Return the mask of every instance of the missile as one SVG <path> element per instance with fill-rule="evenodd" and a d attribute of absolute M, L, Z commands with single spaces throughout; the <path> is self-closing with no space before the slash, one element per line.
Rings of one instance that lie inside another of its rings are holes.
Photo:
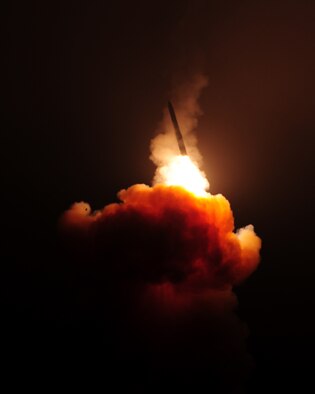
<path fill-rule="evenodd" d="M 187 157 L 187 152 L 182 134 L 180 130 L 179 126 L 175 113 L 174 109 L 171 102 L 169 100 L 168 104 L 168 108 L 170 115 L 174 128 L 176 137 L 181 155 L 186 155 Z"/>

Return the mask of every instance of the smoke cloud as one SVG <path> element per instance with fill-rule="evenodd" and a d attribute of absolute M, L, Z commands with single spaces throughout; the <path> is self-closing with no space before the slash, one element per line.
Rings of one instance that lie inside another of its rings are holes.
<path fill-rule="evenodd" d="M 142 184 L 134 185 L 118 193 L 119 203 L 110 204 L 98 211 L 92 212 L 91 207 L 85 202 L 74 203 L 61 217 L 60 226 L 81 276 L 91 283 L 112 327 L 111 335 L 116 344 L 114 354 L 127 365 L 138 365 L 144 373 L 134 379 L 136 385 L 152 391 L 152 380 L 158 392 L 166 383 L 178 389 L 183 376 L 187 377 L 183 386 L 192 390 L 203 382 L 226 392 L 237 392 L 251 367 L 252 361 L 246 350 L 247 328 L 236 315 L 237 299 L 232 289 L 246 279 L 256 268 L 259 262 L 260 239 L 255 233 L 252 224 L 235 232 L 233 214 L 228 200 L 222 195 L 213 195 L 209 193 L 199 196 L 181 186 L 171 186 L 164 182 L 170 165 L 179 154 L 176 140 L 168 114 L 164 111 L 164 116 L 151 145 L 151 159 L 158 166 L 152 187 Z M 196 165 L 201 165 L 201 157 L 197 148 L 197 141 L 193 133 L 201 111 L 198 105 L 198 99 L 208 80 L 199 74 L 192 81 L 174 92 L 173 99 L 190 157 Z M 206 179 L 205 175 L 197 167 L 197 171 Z"/>
<path fill-rule="evenodd" d="M 179 187 L 135 185 L 118 193 L 121 203 L 109 205 L 99 212 L 92 214 L 89 205 L 85 203 L 76 203 L 62 216 L 62 226 L 65 231 L 80 239 L 81 246 L 89 250 L 90 255 L 103 262 L 105 271 L 118 278 L 127 278 L 145 283 L 156 284 L 169 283 L 179 288 L 185 288 L 193 293 L 209 289 L 226 289 L 246 279 L 257 266 L 259 259 L 260 240 L 255 234 L 252 226 L 248 226 L 235 234 L 233 215 L 228 201 L 221 195 L 199 198 Z"/>
<path fill-rule="evenodd" d="M 127 369 L 132 365 L 141 370 L 141 374 L 133 377 L 135 386 L 147 390 L 151 389 L 153 382 L 157 391 L 167 384 L 174 389 L 185 388 L 193 389 L 205 385 L 224 392 L 238 392 L 252 367 L 252 361 L 246 350 L 247 329 L 235 313 L 237 302 L 232 286 L 245 280 L 258 265 L 260 241 L 250 225 L 235 234 L 232 211 L 227 200 L 221 195 L 198 198 L 180 187 L 135 185 L 119 193 L 120 203 L 109 205 L 93 215 L 87 203 L 75 203 L 61 218 L 62 228 L 73 251 L 77 256 L 76 261 L 84 278 L 92 284 L 103 304 L 101 308 L 113 326 L 113 332 L 109 335 L 116 344 L 115 357 L 124 361 Z"/>

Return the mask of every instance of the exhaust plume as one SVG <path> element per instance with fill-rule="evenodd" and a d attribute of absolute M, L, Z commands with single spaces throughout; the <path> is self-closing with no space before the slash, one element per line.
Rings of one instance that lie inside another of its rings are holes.
<path fill-rule="evenodd" d="M 233 215 L 228 201 L 221 195 L 198 197 L 181 187 L 158 184 L 152 187 L 144 185 L 135 185 L 117 194 L 122 203 L 110 204 L 96 214 L 91 215 L 91 208 L 85 203 L 76 203 L 63 215 L 62 224 L 64 230 L 80 238 L 82 243 L 81 247 L 90 248 L 91 255 L 104 261 L 104 268 L 117 278 L 126 278 L 152 284 L 170 283 L 180 290 L 184 288 L 194 293 L 210 289 L 227 289 L 247 278 L 256 267 L 259 260 L 260 239 L 254 234 L 253 226 L 248 226 L 235 234 Z"/>
<path fill-rule="evenodd" d="M 197 101 L 207 82 L 206 78 L 199 75 L 192 82 L 176 91 L 173 98 L 189 155 L 179 155 L 178 146 L 169 115 L 165 109 L 163 119 L 158 128 L 158 134 L 151 142 L 151 158 L 157 167 L 152 186 L 139 184 L 120 191 L 118 195 L 120 202 L 108 205 L 96 212 L 92 212 L 90 206 L 83 202 L 73 204 L 61 217 L 60 224 L 72 254 L 75 258 L 81 277 L 87 277 L 97 295 L 96 303 L 101 301 L 113 328 L 112 336 L 117 342 L 116 356 L 132 364 L 139 363 L 147 372 L 147 386 L 142 375 L 138 378 L 148 391 L 152 383 L 149 377 L 157 375 L 154 381 L 162 389 L 165 381 L 170 382 L 178 389 L 178 376 L 187 376 L 184 387 L 194 389 L 196 382 L 215 382 L 220 386 L 236 389 L 246 377 L 252 362 L 246 351 L 245 342 L 247 329 L 234 313 L 238 303 L 232 288 L 246 279 L 256 268 L 259 262 L 260 239 L 255 233 L 252 224 L 235 232 L 233 214 L 228 200 L 222 194 L 212 195 L 208 192 L 209 183 L 204 172 L 199 169 L 201 159 L 193 131 L 197 125 L 197 119 L 201 112 Z"/>

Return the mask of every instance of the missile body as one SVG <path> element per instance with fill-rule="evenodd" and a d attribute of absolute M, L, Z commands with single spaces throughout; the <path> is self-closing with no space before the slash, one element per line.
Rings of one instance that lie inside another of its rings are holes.
<path fill-rule="evenodd" d="M 185 145 L 182 134 L 179 127 L 173 106 L 172 106 L 171 102 L 168 102 L 168 108 L 170 115 L 174 128 L 176 137 L 181 155 L 187 155 L 187 151 Z"/>

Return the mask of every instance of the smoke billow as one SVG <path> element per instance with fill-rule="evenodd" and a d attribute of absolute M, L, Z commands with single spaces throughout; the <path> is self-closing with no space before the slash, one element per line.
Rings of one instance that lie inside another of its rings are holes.
<path fill-rule="evenodd" d="M 172 160 L 178 156 L 178 146 L 165 112 L 158 134 L 151 143 L 151 158 L 157 166 L 154 186 L 134 185 L 118 193 L 120 202 L 108 205 L 98 212 L 92 212 L 90 206 L 83 202 L 74 204 L 61 218 L 60 222 L 62 230 L 83 274 L 87 275 L 95 286 L 100 288 L 99 297 L 103 299 L 104 311 L 115 328 L 113 338 L 117 341 L 116 352 L 119 358 L 133 364 L 138 362 L 146 372 L 139 379 L 143 384 L 144 375 L 150 376 L 148 385 L 154 380 L 156 384 L 166 382 L 178 386 L 178 382 L 188 375 L 185 384 L 193 388 L 197 381 L 211 382 L 228 390 L 236 389 L 248 373 L 251 363 L 245 344 L 247 329 L 235 314 L 237 300 L 232 288 L 246 279 L 258 267 L 261 242 L 251 225 L 234 232 L 234 219 L 230 204 L 224 196 L 206 193 L 200 196 L 180 186 L 168 184 L 165 180 Z M 200 164 L 200 157 L 196 145 L 196 139 L 192 133 L 197 124 L 197 118 L 201 112 L 197 103 L 201 90 L 206 84 L 206 79 L 200 75 L 189 84 L 177 91 L 174 102 L 183 131 L 189 154 L 196 165 Z"/>
<path fill-rule="evenodd" d="M 75 203 L 64 215 L 62 219 L 64 231 L 74 234 L 81 242 L 81 246 L 89 250 L 90 255 L 104 263 L 104 270 L 117 278 L 126 278 L 147 284 L 158 284 L 169 283 L 180 289 L 194 293 L 210 289 L 225 289 L 241 282 L 255 269 L 259 260 L 260 241 L 250 225 L 235 234 L 233 215 L 228 201 L 221 195 L 196 198 L 193 194 L 179 187 L 174 186 L 156 185 L 152 187 L 144 185 L 135 185 L 118 193 L 121 203 L 111 204 L 95 214 L 91 214 L 91 208 L 85 203 Z"/>

